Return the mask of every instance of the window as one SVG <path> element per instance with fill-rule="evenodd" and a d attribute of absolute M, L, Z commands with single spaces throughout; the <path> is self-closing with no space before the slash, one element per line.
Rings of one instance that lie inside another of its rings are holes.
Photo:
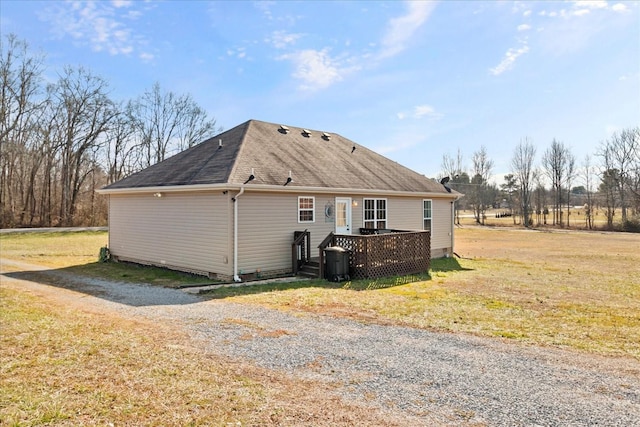
<path fill-rule="evenodd" d="M 379 229 L 387 229 L 387 199 L 364 199 L 364 228 Z"/>
<path fill-rule="evenodd" d="M 309 197 L 299 196 L 298 199 L 298 222 L 301 223 L 314 222 L 314 213 L 315 197 Z"/>
<path fill-rule="evenodd" d="M 423 229 L 429 231 L 433 230 L 432 229 L 432 200 L 423 200 Z"/>

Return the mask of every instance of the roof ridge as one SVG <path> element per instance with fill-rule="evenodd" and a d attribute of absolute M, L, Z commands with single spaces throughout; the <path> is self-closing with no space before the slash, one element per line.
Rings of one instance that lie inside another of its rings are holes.
<path fill-rule="evenodd" d="M 241 156 L 245 146 L 245 140 L 252 122 L 256 122 L 253 118 L 243 123 L 238 126 L 244 126 L 246 123 L 246 127 L 244 130 L 240 139 L 239 147 L 235 157 L 233 161 L 233 165 L 229 172 L 227 176 L 227 183 L 229 183 L 235 175 L 235 173 L 239 163 L 238 160 Z"/>

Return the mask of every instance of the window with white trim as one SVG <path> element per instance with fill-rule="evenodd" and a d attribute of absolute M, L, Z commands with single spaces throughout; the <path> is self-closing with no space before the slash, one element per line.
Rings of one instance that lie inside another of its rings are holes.
<path fill-rule="evenodd" d="M 423 200 L 423 229 L 427 231 L 432 231 L 432 200 Z"/>
<path fill-rule="evenodd" d="M 311 223 L 315 221 L 314 211 L 315 201 L 315 197 L 299 196 L 298 199 L 298 223 Z"/>
<path fill-rule="evenodd" d="M 387 199 L 364 199 L 364 205 L 363 210 L 364 220 L 363 222 L 364 228 L 377 229 L 387 229 Z"/>

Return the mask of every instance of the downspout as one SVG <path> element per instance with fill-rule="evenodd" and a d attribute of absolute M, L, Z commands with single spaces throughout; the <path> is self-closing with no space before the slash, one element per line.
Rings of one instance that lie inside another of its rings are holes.
<path fill-rule="evenodd" d="M 453 257 L 455 252 L 454 245 L 454 240 L 455 220 L 455 203 L 457 199 L 455 199 L 451 201 L 451 233 L 450 231 L 451 237 L 451 257 Z"/>
<path fill-rule="evenodd" d="M 238 203 L 237 199 L 244 193 L 244 184 L 237 195 L 232 199 L 234 203 L 234 238 L 233 261 L 233 280 L 236 282 L 241 282 L 242 280 L 238 275 Z"/>

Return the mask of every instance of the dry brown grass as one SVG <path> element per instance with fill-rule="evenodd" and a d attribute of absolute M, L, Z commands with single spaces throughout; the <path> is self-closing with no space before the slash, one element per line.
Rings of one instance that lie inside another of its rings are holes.
<path fill-rule="evenodd" d="M 58 232 L 46 233 L 34 232 L 1 234 L 0 241 L 1 257 L 55 268 L 67 267 L 91 263 L 97 261 L 100 247 L 108 245 L 108 233 L 100 231 L 94 232 Z"/>
<path fill-rule="evenodd" d="M 314 287 L 257 293 L 233 297 L 234 301 L 258 304 L 286 310 L 318 312 L 376 322 L 402 324 L 417 327 L 514 339 L 533 344 L 567 347 L 601 354 L 631 356 L 640 360 L 640 235 L 620 233 L 546 232 L 506 229 L 465 228 L 456 230 L 456 251 L 464 257 L 450 270 L 433 270 L 431 280 L 378 289 L 351 291 L 348 283 L 342 290 Z"/>
<path fill-rule="evenodd" d="M 195 284 L 209 284 L 214 281 L 205 277 L 192 275 L 160 268 L 124 263 L 111 263 L 98 262 L 100 248 L 108 244 L 108 233 L 101 231 L 94 232 L 88 231 L 72 231 L 70 232 L 24 232 L 0 234 L 0 255 L 4 258 L 52 268 L 71 274 L 102 278 L 108 280 L 155 284 L 168 287 L 176 287 Z M 5 271 L 10 267 L 5 266 Z"/>
<path fill-rule="evenodd" d="M 296 426 L 311 425 L 400 425 L 398 421 L 372 410 L 345 402 L 331 394 L 331 386 L 307 381 L 294 381 L 282 375 L 205 353 L 177 331 L 160 325 L 124 318 L 115 313 L 91 311 L 85 308 L 60 303 L 57 298 L 66 291 L 43 289 L 36 294 L 20 289 L 20 284 L 9 283 L 3 279 L 3 286 L 0 290 L 0 317 L 2 328 L 0 339 L 0 425 L 5 426 L 86 426 L 166 426 L 209 425 L 213 426 L 278 425 Z"/>
<path fill-rule="evenodd" d="M 331 385 L 293 381 L 281 375 L 204 353 L 177 330 L 122 317 L 118 313 L 92 311 L 59 298 L 70 290 L 43 286 L 38 293 L 28 292 L 17 281 L 4 277 L 0 294 L 0 425 L 237 425 L 370 425 L 399 425 L 403 422 L 331 396 Z M 567 347 L 600 354 L 630 356 L 640 360 L 640 236 L 614 233 L 546 232 L 465 228 L 456 230 L 457 251 L 465 258 L 436 263 L 430 280 L 392 286 L 346 284 L 343 288 L 308 285 L 246 293 L 229 299 L 247 304 L 258 304 L 285 310 L 316 312 L 373 322 L 410 325 L 417 327 L 513 339 L 533 344 Z M 79 233 L 66 237 L 81 243 L 60 246 L 60 236 L 32 240 L 21 249 L 24 239 L 12 241 L 11 258 L 58 267 L 93 261 L 94 248 L 101 246 L 105 234 Z M 290 332 L 247 324 L 248 340 L 253 335 L 279 336 Z M 6 256 L 6 241 L 3 237 L 2 256 Z M 75 247 L 86 247 L 74 255 Z"/>
<path fill-rule="evenodd" d="M 513 227 L 521 227 L 521 217 L 515 217 L 516 224 L 514 224 L 514 217 L 508 217 L 496 218 L 496 214 L 501 213 L 508 212 L 508 209 L 489 209 L 486 213 L 485 226 Z M 569 223 L 569 229 L 580 229 L 584 230 L 588 229 L 587 219 L 585 215 L 585 209 L 582 207 L 572 207 L 570 210 Z M 605 230 L 607 227 L 607 219 L 605 209 L 601 208 L 596 208 L 592 220 L 592 227 L 596 230 Z M 462 226 L 470 226 L 477 225 L 472 210 L 463 210 L 459 212 L 459 221 Z M 547 222 L 545 226 L 544 221 L 544 217 L 540 216 L 541 227 L 554 228 L 561 228 L 553 225 L 553 214 L 547 215 Z M 614 215 L 614 226 L 621 226 L 621 211 L 619 208 Z M 538 218 L 534 213 L 533 218 L 534 224 L 538 227 Z M 566 225 L 566 208 L 563 208 L 563 221 Z"/>

